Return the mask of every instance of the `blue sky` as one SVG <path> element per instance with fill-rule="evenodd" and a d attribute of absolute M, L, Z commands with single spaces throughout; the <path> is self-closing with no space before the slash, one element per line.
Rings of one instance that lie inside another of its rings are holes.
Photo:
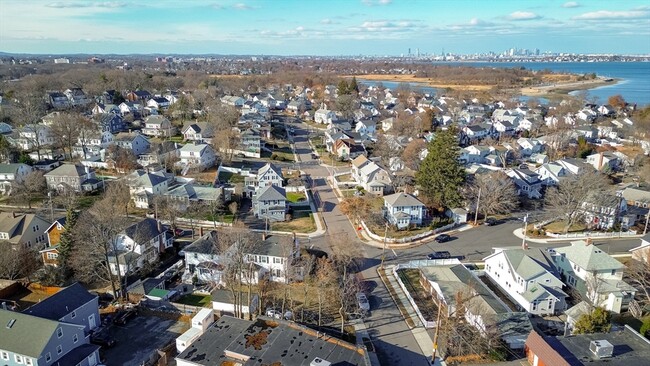
<path fill-rule="evenodd" d="M 0 51 L 34 53 L 155 53 L 317 55 L 398 55 L 419 49 L 421 53 L 467 53 L 492 51 L 501 52 L 510 48 L 538 48 L 542 51 L 596 53 L 650 54 L 650 1 L 600 0 L 324 0 L 168 0 L 146 1 L 124 0 L 115 1 L 71 0 L 0 0 Z"/>

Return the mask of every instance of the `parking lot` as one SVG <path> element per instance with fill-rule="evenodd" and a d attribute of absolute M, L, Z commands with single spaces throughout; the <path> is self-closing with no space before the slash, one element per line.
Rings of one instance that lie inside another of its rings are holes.
<path fill-rule="evenodd" d="M 108 330 L 108 334 L 116 340 L 116 346 L 102 351 L 102 358 L 106 360 L 105 364 L 109 366 L 138 366 L 149 359 L 155 351 L 167 345 L 189 328 L 189 324 L 181 321 L 171 320 L 161 318 L 154 316 L 139 315 L 132 317 L 124 326 L 112 325 Z"/>

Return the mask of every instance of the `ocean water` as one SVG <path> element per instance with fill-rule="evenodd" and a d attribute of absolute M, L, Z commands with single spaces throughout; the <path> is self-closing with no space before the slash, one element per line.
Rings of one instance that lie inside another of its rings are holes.
<path fill-rule="evenodd" d="M 506 62 L 450 62 L 443 64 L 483 67 L 515 68 L 522 67 L 532 70 L 542 70 L 546 69 L 556 72 L 565 72 L 578 74 L 595 73 L 599 76 L 610 78 L 621 79 L 617 84 L 600 87 L 587 90 L 589 97 L 594 97 L 601 103 L 606 102 L 608 97 L 619 94 L 629 103 L 635 103 L 640 106 L 650 104 L 650 62 L 524 62 L 520 63 Z M 410 82 L 412 89 L 419 89 L 426 93 L 435 93 L 437 89 Z M 400 83 L 392 81 L 380 81 L 384 86 L 393 89 Z M 376 85 L 378 81 L 363 80 L 361 76 L 358 81 L 368 85 Z"/>

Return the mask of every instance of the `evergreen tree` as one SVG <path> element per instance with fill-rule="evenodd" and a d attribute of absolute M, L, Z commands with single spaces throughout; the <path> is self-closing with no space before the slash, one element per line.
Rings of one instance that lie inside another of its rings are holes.
<path fill-rule="evenodd" d="M 354 78 L 354 75 L 351 81 L 348 85 L 348 89 L 349 93 L 353 93 L 358 94 L 359 90 L 358 84 L 355 76 Z"/>
<path fill-rule="evenodd" d="M 58 247 L 58 262 L 59 268 L 61 268 L 66 279 L 73 274 L 70 272 L 72 272 L 69 260 L 74 245 L 73 230 L 77 220 L 77 213 L 70 208 L 66 212 L 66 221 L 64 226 L 64 230 L 61 235 Z"/>
<path fill-rule="evenodd" d="M 581 315 L 574 325 L 573 334 L 585 334 L 598 333 L 602 332 L 607 333 L 611 328 L 611 314 L 606 310 L 600 307 L 596 307 L 591 313 Z"/>
<path fill-rule="evenodd" d="M 445 131 L 439 132 L 429 144 L 428 149 L 428 155 L 420 165 L 420 169 L 416 175 L 416 181 L 420 188 L 423 198 L 431 205 L 437 208 L 449 208 L 458 207 L 463 201 L 460 191 L 465 179 L 465 171 L 459 161 L 460 148 L 458 144 L 456 129 L 452 127 Z"/>
<path fill-rule="evenodd" d="M 338 87 L 337 91 L 339 96 L 344 95 L 350 94 L 350 90 L 347 81 L 344 79 L 343 79 L 338 83 Z"/>

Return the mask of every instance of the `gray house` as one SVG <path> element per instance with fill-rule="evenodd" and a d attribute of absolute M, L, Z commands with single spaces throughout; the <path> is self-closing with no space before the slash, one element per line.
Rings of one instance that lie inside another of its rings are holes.
<path fill-rule="evenodd" d="M 48 190 L 59 191 L 68 188 L 78 192 L 90 192 L 102 187 L 103 181 L 96 178 L 95 172 L 92 168 L 74 164 L 64 164 L 49 172 L 44 174 L 47 184 Z"/>
<path fill-rule="evenodd" d="M 256 217 L 263 219 L 267 219 L 277 221 L 284 221 L 287 208 L 286 192 L 284 188 L 272 185 L 268 185 L 256 191 L 256 192 L 253 198 L 253 209 Z"/>
<path fill-rule="evenodd" d="M 96 366 L 99 362 L 99 346 L 90 344 L 82 325 L 73 324 L 42 318 L 36 316 L 0 309 L 0 357 L 0 364 L 10 366 L 26 365 L 31 366 L 69 365 L 86 366 Z"/>
<path fill-rule="evenodd" d="M 194 277 L 201 283 L 223 283 L 222 275 L 224 267 L 221 261 L 222 257 L 218 246 L 217 231 L 213 230 L 208 232 L 198 239 L 183 249 L 180 253 L 185 259 L 185 270 L 182 280 L 187 283 L 192 283 Z"/>
<path fill-rule="evenodd" d="M 78 282 L 61 290 L 55 294 L 36 304 L 26 309 L 23 313 L 47 319 L 83 326 L 86 333 L 98 327 L 100 320 L 98 302 L 98 296 L 90 293 L 83 287 Z"/>

